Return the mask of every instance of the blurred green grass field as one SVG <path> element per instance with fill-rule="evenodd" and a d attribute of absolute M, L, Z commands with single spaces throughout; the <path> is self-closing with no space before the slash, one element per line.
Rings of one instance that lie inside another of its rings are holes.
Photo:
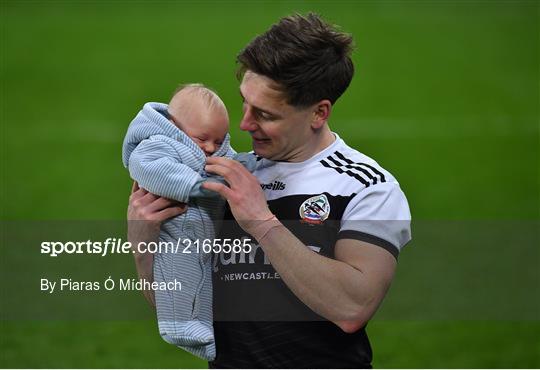
<path fill-rule="evenodd" d="M 238 129 L 241 107 L 234 71 L 236 54 L 252 38 L 282 16 L 296 12 L 315 11 L 354 35 L 357 47 L 354 56 L 357 73 L 348 91 L 336 105 L 329 125 L 352 146 L 374 158 L 397 177 L 410 202 L 413 217 L 418 220 L 540 220 L 539 177 L 539 2 L 513 1 L 357 1 L 260 1 L 256 2 L 112 1 L 1 1 L 0 73 L 1 77 L 1 220 L 123 220 L 131 182 L 120 160 L 122 137 L 129 122 L 146 101 L 166 102 L 178 83 L 202 82 L 216 89 L 230 110 L 232 143 L 238 151 L 249 150 L 249 136 Z M 152 321 L 99 322 L 63 321 L 40 322 L 0 321 L 0 367 L 206 367 L 206 363 L 162 342 Z M 374 320 L 367 328 L 375 351 L 375 367 L 540 367 L 540 326 L 538 321 L 509 321 Z M 403 250 L 400 268 L 416 268 Z M 413 242 L 408 248 L 423 248 Z"/>

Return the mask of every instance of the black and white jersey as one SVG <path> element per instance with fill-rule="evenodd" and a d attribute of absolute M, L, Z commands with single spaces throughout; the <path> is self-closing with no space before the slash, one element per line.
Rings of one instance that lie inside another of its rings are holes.
<path fill-rule="evenodd" d="M 315 314 L 290 291 L 270 264 L 261 247 L 254 241 L 250 253 L 223 253 L 214 255 L 213 268 L 214 312 L 217 357 L 211 367 L 274 367 L 289 368 L 302 367 L 323 368 L 368 367 L 371 362 L 371 349 L 364 329 L 352 334 L 346 334 L 334 324 Z M 334 246 L 338 239 L 357 239 L 383 248 L 397 258 L 400 250 L 410 239 L 410 214 L 407 201 L 395 178 L 372 159 L 348 146 L 337 135 L 334 143 L 308 160 L 298 163 L 270 161 L 260 157 L 254 174 L 259 180 L 268 202 L 269 208 L 286 227 L 313 252 L 334 259 Z M 241 239 L 253 239 L 237 225 L 231 213 L 227 210 L 220 238 Z"/>

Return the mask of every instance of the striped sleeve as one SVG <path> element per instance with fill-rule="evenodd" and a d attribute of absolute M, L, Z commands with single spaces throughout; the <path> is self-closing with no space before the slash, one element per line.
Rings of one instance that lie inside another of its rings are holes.
<path fill-rule="evenodd" d="M 376 168 L 374 164 L 370 164 L 365 161 L 354 161 L 347 157 L 342 153 L 336 150 L 335 152 L 319 162 L 325 167 L 331 169 L 342 175 L 346 175 L 357 180 L 359 182 L 366 188 L 372 185 L 375 185 L 379 183 L 383 183 L 387 181 L 387 179 L 383 172 Z"/>
<path fill-rule="evenodd" d="M 128 167 L 131 177 L 139 183 L 139 186 L 154 194 L 183 202 L 187 202 L 189 198 L 192 188 L 197 184 L 202 182 L 202 178 L 199 173 L 181 162 L 177 151 L 169 144 L 165 141 L 159 140 L 154 137 L 142 141 L 130 155 Z"/>

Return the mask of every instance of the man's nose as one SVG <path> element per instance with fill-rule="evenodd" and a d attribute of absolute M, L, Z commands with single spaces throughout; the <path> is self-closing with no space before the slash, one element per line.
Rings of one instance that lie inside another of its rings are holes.
<path fill-rule="evenodd" d="M 250 109 L 249 108 L 244 111 L 244 113 L 242 119 L 240 123 L 240 129 L 244 131 L 255 131 L 258 127 L 252 113 Z"/>

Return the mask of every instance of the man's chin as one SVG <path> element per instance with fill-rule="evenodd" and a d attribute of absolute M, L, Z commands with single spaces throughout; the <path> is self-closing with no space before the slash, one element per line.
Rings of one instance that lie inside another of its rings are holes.
<path fill-rule="evenodd" d="M 269 159 L 272 154 L 271 155 L 271 150 L 269 150 L 268 146 L 264 145 L 259 145 L 254 142 L 252 144 L 252 148 L 255 154 L 258 156 Z"/>
<path fill-rule="evenodd" d="M 257 156 L 262 157 L 264 158 L 265 156 L 264 150 L 263 150 L 259 148 L 254 147 L 256 146 L 252 146 L 253 151 Z"/>

